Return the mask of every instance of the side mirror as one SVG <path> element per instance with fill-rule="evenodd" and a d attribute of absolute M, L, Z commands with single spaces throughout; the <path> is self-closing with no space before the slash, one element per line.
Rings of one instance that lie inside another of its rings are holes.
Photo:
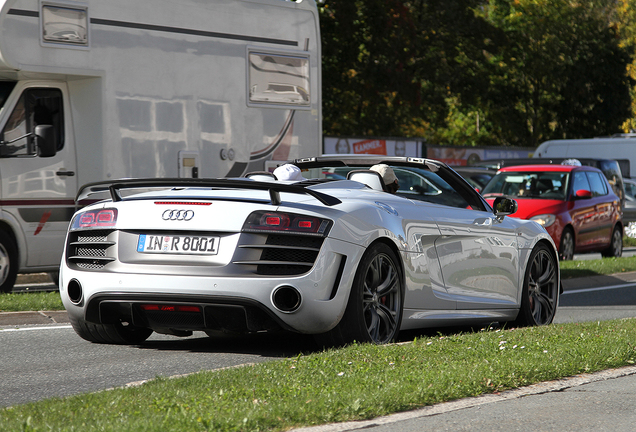
<path fill-rule="evenodd" d="M 516 213 L 518 209 L 518 203 L 514 200 L 509 198 L 501 197 L 497 197 L 494 202 L 493 206 L 494 210 L 494 213 L 498 220 L 502 220 L 506 216 Z"/>
<path fill-rule="evenodd" d="M 581 189 L 576 191 L 575 196 L 576 199 L 588 199 L 592 197 L 592 193 L 590 191 Z"/>
<path fill-rule="evenodd" d="M 55 155 L 57 150 L 57 146 L 56 137 L 53 125 L 37 125 L 35 128 L 35 139 L 38 155 L 38 156 L 43 157 L 51 157 Z"/>

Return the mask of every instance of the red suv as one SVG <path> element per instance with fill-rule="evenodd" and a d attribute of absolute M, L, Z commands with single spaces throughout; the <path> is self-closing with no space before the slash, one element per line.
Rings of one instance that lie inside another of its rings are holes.
<path fill-rule="evenodd" d="M 623 234 L 622 211 L 619 197 L 615 195 L 606 178 L 600 170 L 592 167 L 563 165 L 525 165 L 501 168 L 481 193 L 491 205 L 495 198 L 499 196 L 511 197 L 518 202 L 518 210 L 512 217 L 533 220 L 544 226 L 558 246 L 559 254 L 562 261 L 572 259 L 574 253 L 600 251 L 603 256 L 620 257 L 622 253 L 622 238 Z"/>

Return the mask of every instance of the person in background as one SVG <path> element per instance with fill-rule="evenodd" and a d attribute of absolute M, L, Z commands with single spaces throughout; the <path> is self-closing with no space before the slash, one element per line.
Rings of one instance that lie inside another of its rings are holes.
<path fill-rule="evenodd" d="M 381 176 L 383 180 L 383 186 L 385 191 L 390 193 L 395 194 L 399 188 L 399 183 L 397 178 L 392 168 L 385 164 L 378 164 L 371 167 L 370 170 L 378 172 Z"/>
<path fill-rule="evenodd" d="M 301 170 L 296 166 L 292 164 L 285 164 L 276 168 L 273 173 L 279 181 L 302 181 L 306 179 L 302 175 Z"/>

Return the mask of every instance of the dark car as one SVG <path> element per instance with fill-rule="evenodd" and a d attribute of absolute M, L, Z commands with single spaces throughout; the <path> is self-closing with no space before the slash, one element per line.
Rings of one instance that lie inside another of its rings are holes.
<path fill-rule="evenodd" d="M 492 169 L 487 167 L 464 166 L 460 166 L 456 167 L 451 167 L 474 187 L 476 191 L 481 192 L 488 183 L 492 177 L 496 174 L 496 169 Z"/>
<path fill-rule="evenodd" d="M 625 226 L 625 234 L 631 237 L 636 237 L 636 181 L 631 179 L 624 179 L 625 195 L 626 200 L 623 209 L 623 219 Z"/>
<path fill-rule="evenodd" d="M 560 258 L 566 260 L 572 259 L 574 252 L 601 252 L 603 256 L 621 257 L 622 253 L 622 241 L 623 233 L 622 210 L 618 196 L 614 193 L 606 178 L 600 170 L 587 166 L 555 165 L 528 165 L 505 167 L 498 172 L 482 192 L 483 197 L 491 204 L 495 198 L 503 196 L 515 199 L 518 203 L 518 210 L 512 217 L 533 220 L 544 226 L 558 247 Z"/>

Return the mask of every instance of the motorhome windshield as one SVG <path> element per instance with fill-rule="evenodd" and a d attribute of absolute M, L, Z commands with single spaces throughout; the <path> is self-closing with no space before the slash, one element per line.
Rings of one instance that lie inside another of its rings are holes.
<path fill-rule="evenodd" d="M 0 109 L 2 109 L 7 99 L 11 93 L 11 92 L 15 86 L 15 82 L 5 81 L 0 81 Z"/>

